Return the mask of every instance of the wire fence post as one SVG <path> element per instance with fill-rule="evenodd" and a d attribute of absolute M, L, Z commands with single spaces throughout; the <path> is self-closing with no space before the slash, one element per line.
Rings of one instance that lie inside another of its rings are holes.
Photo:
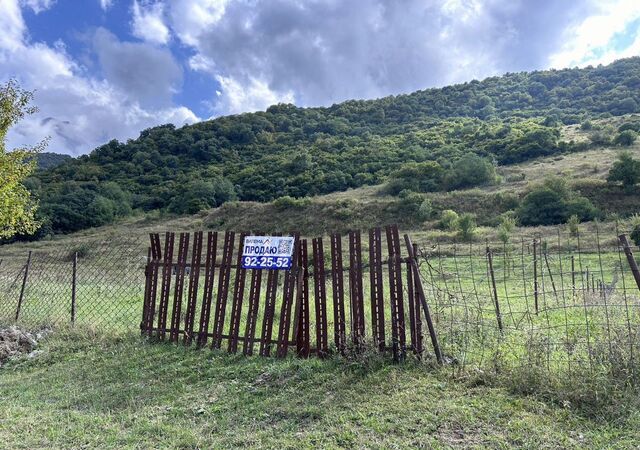
<path fill-rule="evenodd" d="M 77 271 L 77 261 L 78 253 L 74 252 L 73 258 L 72 271 L 72 280 L 71 303 L 71 324 L 73 325 L 75 324 L 76 308 L 76 293 Z"/>
<path fill-rule="evenodd" d="M 535 238 L 533 241 L 533 267 L 534 289 L 534 304 L 536 316 L 538 314 L 539 310 L 538 296 L 539 296 L 538 288 L 538 284 L 537 267 L 538 266 L 537 259 L 537 242 Z"/>
<path fill-rule="evenodd" d="M 638 288 L 640 291 L 640 271 L 633 255 L 631 248 L 627 239 L 626 235 L 622 234 L 618 236 L 620 243 L 621 243 L 630 267 Z"/>
<path fill-rule="evenodd" d="M 488 245 L 486 247 L 486 252 L 489 268 L 491 278 L 496 316 L 498 327 L 501 333 L 503 333 L 503 327 L 500 309 L 499 301 L 494 272 L 492 252 Z"/>
<path fill-rule="evenodd" d="M 26 262 L 24 275 L 21 288 L 15 316 L 15 320 L 18 321 L 21 308 L 24 296 L 28 275 L 29 270 L 31 261 L 32 251 L 29 251 L 28 254 L 27 262 Z"/>

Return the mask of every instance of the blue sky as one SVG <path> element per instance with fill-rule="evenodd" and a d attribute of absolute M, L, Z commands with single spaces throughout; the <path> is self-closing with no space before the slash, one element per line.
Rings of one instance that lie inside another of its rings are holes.
<path fill-rule="evenodd" d="M 9 149 L 34 143 L 49 136 L 49 150 L 76 155 L 86 153 L 113 138 L 124 140 L 137 137 L 141 130 L 163 123 L 186 124 L 221 115 L 261 110 L 276 102 L 290 102 L 302 106 L 328 105 L 353 98 L 374 98 L 516 71 L 605 64 L 618 58 L 640 55 L 640 2 L 634 0 L 259 0 L 0 0 L 0 83 L 14 77 L 27 89 L 36 90 L 35 102 L 41 110 L 13 129 L 8 138 Z"/>

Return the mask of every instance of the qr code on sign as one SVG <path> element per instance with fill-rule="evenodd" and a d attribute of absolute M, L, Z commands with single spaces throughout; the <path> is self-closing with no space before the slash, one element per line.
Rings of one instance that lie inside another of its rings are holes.
<path fill-rule="evenodd" d="M 292 250 L 292 240 L 282 240 L 279 242 L 278 249 L 278 254 L 285 254 L 287 255 L 291 254 Z"/>

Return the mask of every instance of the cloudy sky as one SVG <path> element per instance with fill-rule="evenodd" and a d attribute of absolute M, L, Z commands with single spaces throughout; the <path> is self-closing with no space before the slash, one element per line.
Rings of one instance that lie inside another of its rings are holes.
<path fill-rule="evenodd" d="M 9 148 L 34 143 L 48 135 L 51 139 L 49 150 L 74 155 L 85 153 L 113 138 L 124 140 L 137 137 L 142 129 L 164 123 L 185 124 L 225 114 L 262 110 L 274 103 L 291 102 L 301 106 L 327 105 L 353 98 L 375 98 L 515 71 L 605 64 L 622 57 L 640 55 L 640 0 L 627 0 L 0 0 L 0 83 L 14 77 L 26 89 L 35 90 L 40 113 L 22 122 L 9 136 Z"/>

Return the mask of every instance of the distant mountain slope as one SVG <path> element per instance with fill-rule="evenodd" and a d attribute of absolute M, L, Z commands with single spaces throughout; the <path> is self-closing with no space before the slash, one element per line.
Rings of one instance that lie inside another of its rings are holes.
<path fill-rule="evenodd" d="M 37 168 L 40 170 L 44 170 L 51 169 L 60 165 L 72 159 L 71 156 L 50 152 L 43 152 L 36 155 L 37 161 Z"/>
<path fill-rule="evenodd" d="M 41 199 L 41 211 L 47 230 L 66 232 L 107 223 L 136 209 L 149 210 L 164 209 L 177 213 L 191 213 L 234 199 L 266 201 L 285 195 L 297 197 L 327 193 L 380 182 L 393 170 L 408 162 L 436 160 L 444 166 L 468 152 L 491 157 L 502 164 L 524 161 L 538 156 L 583 148 L 587 145 L 561 141 L 559 124 L 580 123 L 584 119 L 640 112 L 640 58 L 630 58 L 604 67 L 520 73 L 375 100 L 346 102 L 326 108 L 299 108 L 292 105 L 275 105 L 262 112 L 223 117 L 178 129 L 168 124 L 143 131 L 138 139 L 122 143 L 113 141 L 80 158 L 71 160 L 37 175 L 41 183 L 31 183 L 35 194 Z"/>

